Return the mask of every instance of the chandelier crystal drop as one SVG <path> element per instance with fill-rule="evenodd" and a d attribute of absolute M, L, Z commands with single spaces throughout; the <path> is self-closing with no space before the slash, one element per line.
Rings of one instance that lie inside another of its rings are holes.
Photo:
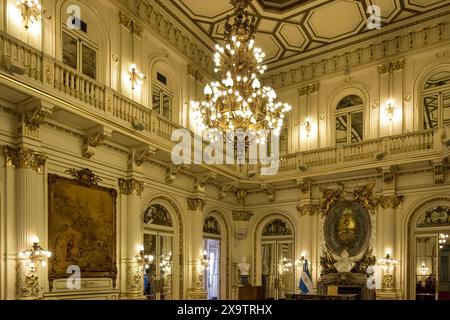
<path fill-rule="evenodd" d="M 191 101 L 191 106 L 194 124 L 200 132 L 208 130 L 212 142 L 217 141 L 214 132 L 226 133 L 241 130 L 256 136 L 257 143 L 263 142 L 269 131 L 278 136 L 283 125 L 286 114 L 292 109 L 289 104 L 276 101 L 277 95 L 274 89 L 268 86 L 263 86 L 259 78 L 268 68 L 262 64 L 266 54 L 255 45 L 256 21 L 255 17 L 250 17 L 245 9 L 248 4 L 248 0 L 232 0 L 231 2 L 235 7 L 234 19 L 227 18 L 224 35 L 225 46 L 216 45 L 216 52 L 214 56 L 215 70 L 221 80 L 207 84 L 204 88 L 204 101 Z"/>

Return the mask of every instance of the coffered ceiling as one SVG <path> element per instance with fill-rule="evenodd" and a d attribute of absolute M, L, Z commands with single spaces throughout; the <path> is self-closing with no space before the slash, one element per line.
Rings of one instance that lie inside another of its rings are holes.
<path fill-rule="evenodd" d="M 267 55 L 266 63 L 272 68 L 286 66 L 322 52 L 351 45 L 405 25 L 423 18 L 450 13 L 450 0 L 252 0 L 248 12 L 257 18 L 257 31 L 256 40 L 258 45 L 263 48 Z M 214 43 L 222 41 L 224 26 L 227 15 L 233 15 L 233 8 L 229 0 L 156 0 L 160 6 L 190 30 L 193 36 L 200 40 L 209 48 L 213 48 Z M 378 5 L 381 10 L 382 26 L 381 30 L 368 30 L 367 25 L 367 10 L 369 5 Z"/>

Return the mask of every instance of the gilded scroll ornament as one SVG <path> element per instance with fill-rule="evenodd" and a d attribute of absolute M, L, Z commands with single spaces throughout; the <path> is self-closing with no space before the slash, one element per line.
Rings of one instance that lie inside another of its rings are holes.
<path fill-rule="evenodd" d="M 99 184 L 98 183 L 102 182 L 102 179 L 96 175 L 89 169 L 85 169 L 79 170 L 73 168 L 65 171 L 68 173 L 81 184 L 85 186 L 96 186 Z"/>

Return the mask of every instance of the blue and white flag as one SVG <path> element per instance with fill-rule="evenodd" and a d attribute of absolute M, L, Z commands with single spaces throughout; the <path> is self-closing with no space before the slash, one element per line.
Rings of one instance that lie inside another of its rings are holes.
<path fill-rule="evenodd" d="M 303 266 L 303 271 L 301 275 L 299 287 L 301 293 L 305 294 L 309 293 L 313 293 L 313 286 L 312 279 L 310 274 L 308 265 L 308 261 L 306 260 Z"/>

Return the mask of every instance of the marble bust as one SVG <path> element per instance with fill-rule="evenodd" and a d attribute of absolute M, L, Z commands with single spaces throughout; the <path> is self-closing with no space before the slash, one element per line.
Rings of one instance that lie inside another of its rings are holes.
<path fill-rule="evenodd" d="M 354 266 L 355 264 L 349 257 L 348 251 L 344 249 L 341 254 L 341 256 L 336 259 L 337 261 L 334 265 L 337 271 L 340 272 L 350 272 Z"/>
<path fill-rule="evenodd" d="M 242 257 L 242 261 L 237 264 L 237 268 L 238 266 L 240 276 L 248 276 L 249 274 L 250 269 L 250 265 L 247 261 L 246 256 Z"/>

